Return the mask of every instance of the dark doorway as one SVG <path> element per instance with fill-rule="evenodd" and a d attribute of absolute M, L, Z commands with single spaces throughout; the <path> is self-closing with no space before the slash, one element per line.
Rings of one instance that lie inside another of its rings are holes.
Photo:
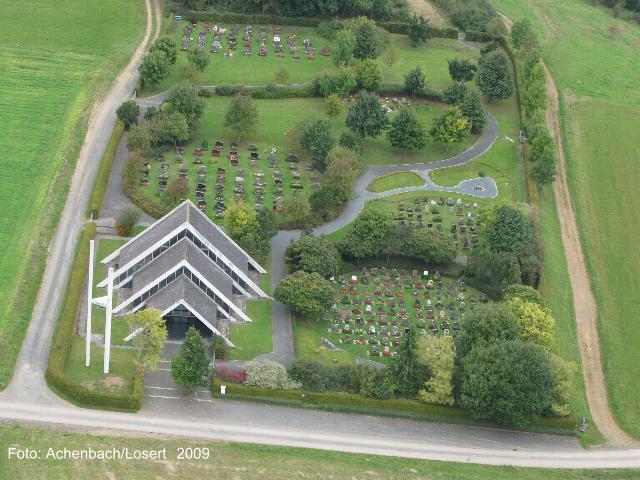
<path fill-rule="evenodd" d="M 173 341 L 180 341 L 184 340 L 187 331 L 189 327 L 193 327 L 206 339 L 210 338 L 212 334 L 211 330 L 205 325 L 187 309 L 183 306 L 179 306 L 164 317 L 167 324 L 168 336 L 168 340 Z"/>

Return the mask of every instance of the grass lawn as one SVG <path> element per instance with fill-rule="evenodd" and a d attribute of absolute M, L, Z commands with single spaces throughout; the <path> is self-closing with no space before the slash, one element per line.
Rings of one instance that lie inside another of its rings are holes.
<path fill-rule="evenodd" d="M 110 374 L 105 377 L 103 370 L 103 361 L 104 349 L 92 344 L 91 353 L 91 367 L 85 367 L 85 337 L 74 337 L 72 348 L 65 370 L 76 382 L 89 389 L 111 392 L 133 393 L 133 381 L 136 371 L 138 352 L 134 350 L 125 350 L 112 348 L 110 354 Z"/>
<path fill-rule="evenodd" d="M 244 55 L 242 37 L 245 25 L 240 25 L 240 33 L 238 37 L 238 46 L 233 57 L 224 57 L 227 44 L 226 37 L 222 40 L 223 50 L 219 53 L 210 55 L 211 62 L 203 74 L 203 85 L 239 84 L 250 85 L 266 85 L 275 82 L 275 73 L 283 66 L 290 75 L 286 83 L 306 83 L 312 81 L 320 72 L 336 70 L 331 57 L 323 57 L 319 53 L 323 47 L 334 48 L 333 42 L 318 35 L 315 28 L 283 26 L 281 37 L 285 50 L 288 35 L 295 32 L 302 59 L 293 59 L 287 52 L 284 58 L 279 58 L 274 54 L 272 46 L 273 26 L 254 26 L 253 55 Z M 421 65 L 426 73 L 431 89 L 443 90 L 450 81 L 447 60 L 454 57 L 466 58 L 476 61 L 480 54 L 475 50 L 461 44 L 457 40 L 437 38 L 430 40 L 424 45 L 414 48 L 406 35 L 390 34 L 389 47 L 394 46 L 399 50 L 398 60 L 391 68 L 384 63 L 384 51 L 377 61 L 381 68 L 384 80 L 391 82 L 403 82 L 405 74 L 417 65 Z M 142 95 L 146 96 L 167 90 L 183 76 L 188 65 L 186 52 L 181 51 L 170 75 L 160 84 L 155 86 L 145 85 Z M 258 34 L 263 27 L 267 34 L 266 45 L 269 51 L 267 57 L 259 57 L 258 52 L 259 43 Z M 302 41 L 306 38 L 310 39 L 316 49 L 315 60 L 308 60 L 302 50 Z M 180 48 L 182 42 L 184 22 L 176 22 L 171 34 Z M 200 25 L 193 30 L 191 46 L 197 46 Z M 209 51 L 214 35 L 209 33 L 206 38 L 206 50 Z"/>
<path fill-rule="evenodd" d="M 464 233 L 457 227 L 456 229 L 457 239 L 451 230 L 451 225 L 462 219 L 467 220 L 467 213 L 472 213 L 472 219 L 476 222 L 480 214 L 480 207 L 491 203 L 493 201 L 460 194 L 447 194 L 446 192 L 426 191 L 417 193 L 402 193 L 369 202 L 365 205 L 364 210 L 377 210 L 390 214 L 398 223 L 401 219 L 407 224 L 417 225 L 419 221 L 415 219 L 416 199 L 421 203 L 417 205 L 423 216 L 422 221 L 425 227 L 432 223 L 432 228 L 437 228 L 440 223 L 443 232 L 451 237 L 452 241 L 458 241 L 458 255 L 465 255 L 469 252 L 463 248 L 463 238 L 467 238 L 471 243 L 471 231 L 469 226 Z M 458 216 L 457 207 L 450 207 L 440 205 L 440 198 L 451 198 L 455 201 L 461 199 L 464 217 Z M 352 226 L 348 225 L 326 236 L 334 240 L 340 240 L 347 234 Z M 437 214 L 431 213 L 425 209 L 427 202 L 432 209 L 431 201 L 437 201 Z M 405 211 L 410 205 L 414 210 L 412 219 L 408 216 L 411 212 Z M 404 206 L 404 211 L 398 210 L 401 202 Z M 441 222 L 434 222 L 437 217 L 441 218 Z"/>
<path fill-rule="evenodd" d="M 607 11 L 577 0 L 554 1 L 550 0 L 493 0 L 493 4 L 513 19 L 528 17 L 542 36 L 543 55 L 553 73 L 564 104 L 562 115 L 567 151 L 568 173 L 587 262 L 599 311 L 599 330 L 603 351 L 603 364 L 607 378 L 612 409 L 620 425 L 633 436 L 640 439 L 640 404 L 637 400 L 637 393 L 640 388 L 640 371 L 632 349 L 640 340 L 640 334 L 635 324 L 640 296 L 635 287 L 640 269 L 640 257 L 629 254 L 640 234 L 640 193 L 637 187 L 640 182 L 640 171 L 636 160 L 640 154 L 635 126 L 640 120 L 640 91 L 635 87 L 640 71 L 640 59 L 637 54 L 637 47 L 640 43 L 640 27 L 614 18 Z M 610 27 L 619 28 L 620 34 L 611 33 Z"/>
<path fill-rule="evenodd" d="M 250 360 L 263 353 L 268 353 L 273 351 L 272 333 L 272 300 L 268 298 L 263 299 L 247 301 L 247 314 L 253 321 L 249 324 L 232 324 L 231 327 L 230 339 L 236 347 L 228 350 L 228 360 Z M 262 288 L 268 294 L 270 291 L 270 274 L 265 274 L 262 278 Z"/>
<path fill-rule="evenodd" d="M 57 479 L 75 478 L 80 480 L 102 478 L 171 478 L 175 479 L 212 478 L 219 480 L 272 480 L 291 477 L 291 472 L 302 478 L 325 480 L 340 478 L 363 480 L 372 478 L 426 480 L 456 479 L 461 480 L 590 480 L 626 480 L 640 477 L 639 470 L 568 470 L 485 466 L 334 452 L 306 449 L 247 444 L 147 437 L 95 435 L 11 424 L 0 424 L 0 447 L 4 453 L 10 447 L 32 448 L 46 453 L 49 447 L 54 448 L 107 450 L 126 447 L 131 452 L 138 449 L 166 449 L 166 460 L 156 461 L 132 460 L 83 461 L 45 459 L 33 461 L 23 461 L 2 457 L 0 464 L 0 477 L 18 480 L 38 478 Z M 210 460 L 176 460 L 178 448 L 187 447 L 209 448 Z"/>
<path fill-rule="evenodd" d="M 48 245 L 64 200 L 77 155 L 82 144 L 91 104 L 104 93 L 111 81 L 130 56 L 144 30 L 144 1 L 61 0 L 56 2 L 40 2 L 35 9 L 33 3 L 23 0 L 0 0 L 2 35 L 0 43 L 0 123 L 4 126 L 0 135 L 0 153 L 2 160 L 0 167 L 0 201 L 4 208 L 0 221 L 0 296 L 3 300 L 0 312 L 0 390 L 6 386 L 11 376 L 15 359 L 28 324 L 44 267 Z M 96 29 L 98 18 L 109 18 Z M 30 12 L 26 22 L 25 12 Z"/>
<path fill-rule="evenodd" d="M 229 146 L 237 134 L 223 125 L 224 113 L 231 99 L 227 97 L 214 96 L 206 99 L 206 109 L 194 139 L 185 145 L 184 165 L 192 188 L 190 197 L 197 204 L 196 192 L 198 165 L 193 164 L 195 148 L 200 147 L 204 138 L 208 141 L 209 151 L 213 148 L 216 141 L 225 142 L 221 157 L 212 157 L 210 153 L 203 152 L 202 162 L 208 169 L 205 198 L 208 205 L 207 214 L 219 224 L 224 220 L 215 217 L 217 168 L 221 167 L 225 169 L 222 191 L 226 206 L 234 197 L 235 178 L 238 174 L 237 168 L 244 169 L 245 194 L 250 205 L 256 203 L 255 174 L 264 174 L 263 206 L 272 208 L 277 187 L 272 176 L 275 169 L 283 174 L 283 193 L 284 197 L 293 195 L 292 184 L 297 181 L 303 186 L 298 195 L 309 196 L 311 189 L 313 172 L 306 170 L 307 160 L 298 161 L 296 172 L 301 176 L 296 180 L 285 159 L 285 155 L 289 153 L 284 138 L 287 131 L 298 122 L 307 119 L 324 118 L 324 100 L 317 98 L 270 100 L 255 100 L 260 115 L 256 134 L 241 136 L 239 167 L 231 167 L 230 161 L 224 157 L 229 150 Z M 385 135 L 375 138 L 367 138 L 363 143 L 362 161 L 367 164 L 421 163 L 447 158 L 466 149 L 476 140 L 477 136 L 469 136 L 460 144 L 450 150 L 441 145 L 431 145 L 419 152 L 406 152 L 391 146 Z M 154 201 L 161 202 L 158 176 L 162 171 L 161 161 L 152 158 L 148 186 L 138 185 L 138 189 Z M 433 118 L 443 112 L 447 106 L 436 102 L 419 101 L 415 105 L 416 115 L 427 125 L 431 125 Z M 164 160 L 168 165 L 168 183 L 178 176 L 180 165 L 173 151 L 166 151 Z M 346 112 L 331 120 L 333 134 L 336 139 L 345 128 Z M 260 159 L 255 167 L 250 166 L 250 153 L 246 148 L 249 143 L 257 146 Z M 268 150 L 274 147 L 278 152 L 278 168 L 268 169 Z"/>
<path fill-rule="evenodd" d="M 498 199 L 522 202 L 526 201 L 525 175 L 521 157 L 516 144 L 512 143 L 503 137 L 507 136 L 517 140 L 520 131 L 516 99 L 511 99 L 484 105 L 495 117 L 499 127 L 498 138 L 490 150 L 480 157 L 463 166 L 438 170 L 430 174 L 436 184 L 444 186 L 454 186 L 463 180 L 477 177 L 483 175 L 493 178 L 496 182 L 498 187 Z"/>
<path fill-rule="evenodd" d="M 420 186 L 424 185 L 424 180 L 418 175 L 412 172 L 403 172 L 386 175 L 378 178 L 368 186 L 368 190 L 375 192 L 383 192 L 403 187 Z"/>
<path fill-rule="evenodd" d="M 419 278 L 412 278 L 410 270 L 396 277 L 382 273 L 368 277 L 363 276 L 361 270 L 350 271 L 339 277 L 335 286 L 336 296 L 336 308 L 322 315 L 322 319 L 299 319 L 295 321 L 294 336 L 296 357 L 332 363 L 354 363 L 357 357 L 384 362 L 391 361 L 401 342 L 404 329 L 410 326 L 417 327 L 421 335 L 433 334 L 457 336 L 458 330 L 464 326 L 464 314 L 479 302 L 480 292 L 472 288 L 464 287 L 457 280 L 444 277 L 434 281 L 434 272 L 423 279 L 421 275 L 425 267 L 418 262 L 412 267 L 418 272 Z M 343 352 L 332 351 L 321 344 L 321 338 L 325 338 Z M 352 286 L 349 282 L 353 274 L 358 277 L 358 284 Z M 428 280 L 433 280 L 433 288 L 426 288 Z"/>

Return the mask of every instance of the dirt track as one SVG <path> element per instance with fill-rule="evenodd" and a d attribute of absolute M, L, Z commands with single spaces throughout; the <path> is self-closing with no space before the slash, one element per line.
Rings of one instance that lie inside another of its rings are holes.
<path fill-rule="evenodd" d="M 552 75 L 545 64 L 549 100 L 546 118 L 548 128 L 555 141 L 558 161 L 558 174 L 553 185 L 561 232 L 573 294 L 578 339 L 582 360 L 587 399 L 593 419 L 608 443 L 618 446 L 634 445 L 634 440 L 617 425 L 610 410 L 604 373 L 602 367 L 599 338 L 597 328 L 597 306 L 592 291 L 577 226 L 576 217 L 567 181 L 566 163 L 561 132 L 558 90 Z"/>

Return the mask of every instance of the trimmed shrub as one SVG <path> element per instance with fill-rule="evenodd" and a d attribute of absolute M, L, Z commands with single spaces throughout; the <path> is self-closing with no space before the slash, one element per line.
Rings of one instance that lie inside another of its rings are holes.
<path fill-rule="evenodd" d="M 244 383 L 249 386 L 254 386 L 262 388 L 277 390 L 292 390 L 301 388 L 301 384 L 289 378 L 288 374 L 284 366 L 276 362 L 269 361 L 261 362 L 252 361 L 245 364 L 246 372 L 246 379 Z"/>

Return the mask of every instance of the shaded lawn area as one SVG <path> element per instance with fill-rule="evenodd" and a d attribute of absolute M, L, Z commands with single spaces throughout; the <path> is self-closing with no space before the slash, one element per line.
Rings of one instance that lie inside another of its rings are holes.
<path fill-rule="evenodd" d="M 148 437 L 96 435 L 12 424 L 0 424 L 0 446 L 4 452 L 11 446 L 45 451 L 49 448 L 77 450 L 83 449 L 106 450 L 128 448 L 130 452 L 137 450 L 153 450 L 166 448 L 168 459 L 160 461 L 117 459 L 101 461 L 85 461 L 44 459 L 27 462 L 9 458 L 0 464 L 0 476 L 17 480 L 38 478 L 61 479 L 71 478 L 86 479 L 102 478 L 107 474 L 115 478 L 170 478 L 189 480 L 195 478 L 237 479 L 240 471 L 242 480 L 277 480 L 291 477 L 292 470 L 302 476 L 326 480 L 340 478 L 363 480 L 372 478 L 426 480 L 454 479 L 459 480 L 588 480 L 625 480 L 640 477 L 640 471 L 628 469 L 590 470 L 531 469 L 508 466 L 498 467 L 389 457 L 262 445 Z M 209 448 L 210 458 L 206 460 L 176 459 L 178 448 Z"/>
<path fill-rule="evenodd" d="M 226 35 L 222 39 L 222 51 L 216 54 L 210 53 L 210 62 L 203 74 L 203 85 L 237 84 L 261 86 L 276 83 L 275 74 L 281 68 L 286 69 L 289 75 L 286 83 L 309 83 L 320 73 L 337 71 L 332 58 L 319 55 L 323 47 L 334 48 L 333 42 L 318 35 L 315 28 L 283 25 L 281 37 L 286 52 L 284 58 L 279 58 L 274 54 L 272 45 L 273 33 L 273 26 L 254 26 L 254 34 L 252 42 L 253 55 L 244 55 L 242 38 L 245 26 L 240 24 L 240 32 L 238 36 L 238 46 L 232 58 L 223 56 L 227 46 Z M 384 63 L 385 51 L 377 59 L 386 82 L 404 82 L 404 75 L 418 64 L 426 72 L 430 88 L 442 91 L 450 82 L 447 60 L 454 57 L 466 58 L 475 62 L 479 57 L 479 51 L 468 47 L 453 39 L 435 38 L 417 47 L 412 46 L 408 36 L 399 34 L 390 34 L 388 48 L 395 47 L 399 52 L 397 63 L 390 67 Z M 170 75 L 158 85 L 145 85 L 141 96 L 149 96 L 167 90 L 184 76 L 188 68 L 187 53 L 179 50 L 177 63 L 172 67 Z M 297 60 L 290 57 L 287 47 L 287 35 L 295 32 L 301 58 Z M 266 30 L 268 55 L 264 58 L 258 55 L 259 42 L 258 35 L 261 29 Z M 316 51 L 315 60 L 307 60 L 301 44 L 305 38 L 310 39 Z M 182 42 L 184 22 L 177 22 L 172 37 L 180 48 Z M 201 23 L 194 29 L 190 46 L 197 46 Z M 211 33 L 206 36 L 206 52 L 210 49 L 214 37 Z"/>
<path fill-rule="evenodd" d="M 268 353 L 273 351 L 272 333 L 272 301 L 269 297 L 263 299 L 247 301 L 247 308 L 246 313 L 253 321 L 248 324 L 231 324 L 231 340 L 236 347 L 228 349 L 228 360 L 250 360 L 263 353 Z M 266 294 L 270 294 L 270 274 L 266 274 L 262 276 L 262 287 Z"/>
<path fill-rule="evenodd" d="M 367 189 L 373 192 L 383 192 L 403 187 L 420 186 L 424 185 L 424 180 L 418 175 L 412 172 L 402 172 L 400 173 L 394 173 L 380 177 L 370 184 Z"/>
<path fill-rule="evenodd" d="M 478 158 L 463 166 L 443 169 L 432 172 L 431 177 L 436 184 L 444 186 L 454 186 L 466 179 L 475 178 L 483 175 L 494 179 L 498 187 L 498 199 L 525 202 L 526 198 L 525 173 L 517 143 L 520 128 L 516 101 L 513 99 L 485 104 L 485 107 L 495 116 L 499 129 L 498 138 L 490 150 Z M 505 135 L 517 142 L 513 143 L 505 139 Z"/>
<path fill-rule="evenodd" d="M 65 370 L 76 382 L 91 390 L 111 392 L 133 393 L 133 380 L 135 376 L 137 367 L 138 351 L 117 349 L 112 347 L 110 354 L 110 372 L 106 377 L 103 372 L 103 361 L 104 349 L 92 344 L 91 349 L 91 360 L 89 368 L 85 366 L 85 338 L 76 336 L 73 340 L 71 352 Z"/>
<path fill-rule="evenodd" d="M 266 208 L 272 208 L 276 189 L 272 176 L 275 169 L 283 174 L 283 188 L 285 198 L 292 195 L 293 171 L 289 169 L 285 156 L 290 153 L 285 141 L 285 133 L 300 121 L 327 118 L 324 112 L 324 100 L 317 98 L 261 100 L 255 101 L 259 114 L 258 125 L 255 134 L 243 134 L 240 139 L 239 168 L 244 169 L 244 184 L 248 202 L 251 206 L 257 201 L 254 187 L 255 173 L 262 172 L 265 182 L 263 204 Z M 208 169 L 205 199 L 208 203 L 207 214 L 220 225 L 224 219 L 215 219 L 216 189 L 216 171 L 219 166 L 225 168 L 224 199 L 227 206 L 233 198 L 237 170 L 224 155 L 229 152 L 229 144 L 237 138 L 237 133 L 223 125 L 225 111 L 231 101 L 229 97 L 214 96 L 206 99 L 206 109 L 194 138 L 184 146 L 185 154 L 182 161 L 187 169 L 187 179 L 191 187 L 190 199 L 197 204 L 196 191 L 198 165 L 193 163 L 195 149 L 200 147 L 204 138 L 208 141 L 209 153 L 203 152 L 202 162 Z M 460 144 L 448 149 L 442 145 L 429 145 L 421 151 L 404 151 L 392 146 L 384 134 L 376 138 L 368 138 L 363 141 L 362 163 L 373 165 L 401 163 L 425 163 L 443 159 L 461 152 L 475 142 L 478 136 L 469 136 Z M 148 186 L 138 185 L 137 189 L 157 204 L 162 201 L 158 188 L 162 162 L 154 159 L 151 163 Z M 419 100 L 414 106 L 418 117 L 429 127 L 435 117 L 449 108 L 444 104 Z M 304 168 L 308 162 L 298 149 L 299 159 L 297 172 L 301 175 L 299 182 L 303 187 L 297 195 L 308 196 L 311 192 L 311 173 Z M 177 177 L 180 165 L 173 150 L 166 150 L 165 161 L 168 165 L 168 184 Z M 333 135 L 337 139 L 345 128 L 346 111 L 330 121 Z M 247 144 L 255 144 L 261 157 L 255 168 L 250 165 L 250 153 L 247 148 Z M 267 151 L 273 147 L 278 151 L 278 167 L 270 170 Z M 216 141 L 224 141 L 224 149 L 221 157 L 212 157 L 210 152 Z M 345 110 L 350 104 L 345 100 Z"/>

